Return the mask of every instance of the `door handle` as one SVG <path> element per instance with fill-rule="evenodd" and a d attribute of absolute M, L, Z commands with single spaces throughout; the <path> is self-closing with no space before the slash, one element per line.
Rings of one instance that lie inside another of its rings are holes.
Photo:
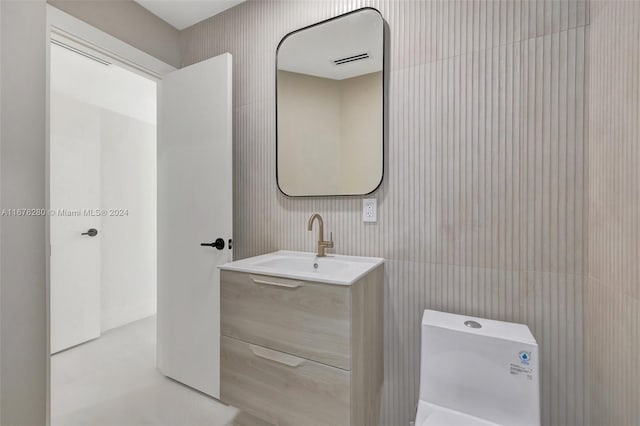
<path fill-rule="evenodd" d="M 219 250 L 220 250 L 224 249 L 225 245 L 225 243 L 223 239 L 222 238 L 218 238 L 214 241 L 216 242 L 208 243 L 200 243 L 200 246 L 207 246 L 214 247 Z"/>
<path fill-rule="evenodd" d="M 88 232 L 81 233 L 81 235 L 87 235 L 91 237 L 95 237 L 98 233 L 97 229 L 93 228 L 92 228 L 87 231 Z"/>

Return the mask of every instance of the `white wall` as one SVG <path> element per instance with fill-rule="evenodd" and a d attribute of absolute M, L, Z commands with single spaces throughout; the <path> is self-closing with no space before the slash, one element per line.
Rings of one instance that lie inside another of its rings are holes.
<path fill-rule="evenodd" d="M 47 359 L 45 237 L 45 217 L 16 217 L 4 216 L 1 223 L 0 262 L 0 414 L 0 425 L 41 425 L 46 423 Z M 0 2 L 1 17 L 0 28 L 0 84 L 1 88 L 0 141 L 0 208 L 45 208 L 46 38 L 46 6 L 44 0 L 36 0 L 27 2 L 4 0 Z"/>
<path fill-rule="evenodd" d="M 101 322 L 103 331 L 155 314 L 156 309 L 156 125 L 103 109 L 101 116 L 101 179 L 102 207 L 108 209 L 128 209 L 128 216 L 107 216 L 102 219 L 102 231 Z"/>

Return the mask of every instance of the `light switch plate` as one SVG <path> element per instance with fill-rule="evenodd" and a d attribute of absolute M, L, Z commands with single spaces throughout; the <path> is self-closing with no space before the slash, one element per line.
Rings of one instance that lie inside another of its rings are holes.
<path fill-rule="evenodd" d="M 377 199 L 363 199 L 363 222 L 377 222 Z"/>

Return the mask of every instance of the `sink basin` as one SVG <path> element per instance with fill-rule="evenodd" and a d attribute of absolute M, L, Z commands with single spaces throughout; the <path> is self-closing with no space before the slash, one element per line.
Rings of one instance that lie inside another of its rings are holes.
<path fill-rule="evenodd" d="M 380 258 L 336 255 L 328 255 L 324 257 L 318 257 L 313 253 L 286 251 L 278 251 L 272 253 L 232 262 L 219 266 L 220 269 L 266 275 L 276 276 L 293 279 L 307 280 L 342 285 L 350 285 L 385 261 Z"/>
<path fill-rule="evenodd" d="M 282 256 L 275 256 L 254 263 L 255 266 L 299 273 L 334 274 L 341 272 L 348 268 L 349 264 L 346 262 L 326 257 L 313 259 L 306 257 Z"/>

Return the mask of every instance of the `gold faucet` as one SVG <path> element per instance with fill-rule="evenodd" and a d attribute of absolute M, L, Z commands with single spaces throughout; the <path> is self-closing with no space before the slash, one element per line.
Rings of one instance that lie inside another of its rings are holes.
<path fill-rule="evenodd" d="M 330 233 L 330 241 L 324 241 L 324 229 L 323 220 L 319 213 L 314 213 L 310 218 L 308 222 L 308 231 L 312 231 L 314 219 L 319 222 L 319 234 L 317 244 L 317 256 L 322 257 L 326 256 L 325 251 L 326 248 L 333 248 L 334 244 L 332 236 L 332 233 Z"/>

